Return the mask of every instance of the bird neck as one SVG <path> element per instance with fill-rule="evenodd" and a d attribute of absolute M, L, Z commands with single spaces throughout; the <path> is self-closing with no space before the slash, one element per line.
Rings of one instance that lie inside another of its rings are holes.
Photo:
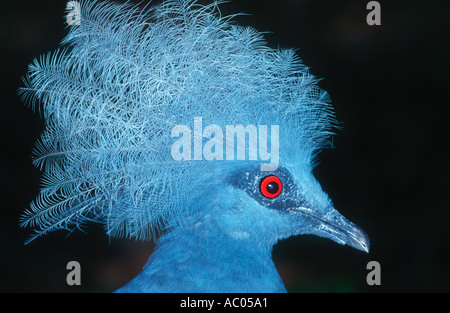
<path fill-rule="evenodd" d="M 225 216 L 211 214 L 206 214 L 200 219 L 188 226 L 176 229 L 162 238 L 158 244 L 157 250 L 153 254 L 144 268 L 142 273 L 122 291 L 181 292 L 286 292 L 285 288 L 272 260 L 272 245 L 263 241 L 250 233 L 237 230 L 224 221 Z"/>

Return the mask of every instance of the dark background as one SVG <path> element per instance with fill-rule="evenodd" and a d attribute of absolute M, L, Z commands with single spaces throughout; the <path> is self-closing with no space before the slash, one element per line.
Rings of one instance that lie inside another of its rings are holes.
<path fill-rule="evenodd" d="M 371 239 L 371 252 L 367 254 L 325 239 L 308 236 L 296 237 L 279 243 L 274 249 L 274 259 L 288 290 L 294 292 L 449 292 L 450 270 L 448 176 L 448 87 L 450 27 L 448 22 L 450 11 L 449 1 L 381 1 L 382 26 L 367 26 L 366 19 L 368 1 L 344 0 L 235 0 L 222 6 L 223 14 L 245 12 L 252 15 L 237 18 L 240 24 L 254 27 L 261 31 L 272 31 L 265 36 L 270 47 L 295 48 L 315 76 L 323 79 L 319 85 L 329 92 L 339 119 L 344 127 L 334 139 L 335 148 L 322 153 L 315 174 L 341 213 L 365 230 Z M 58 0 L 4 1 L 0 13 L 2 46 L 1 101 L 1 171 L 3 175 L 1 191 L 0 245 L 0 292 L 111 292 L 127 282 L 139 272 L 152 250 L 152 244 L 107 238 L 100 225 L 91 225 L 85 233 L 75 232 L 67 237 L 65 232 L 55 232 L 24 247 L 29 230 L 19 229 L 18 217 L 38 193 L 40 172 L 31 165 L 31 151 L 43 127 L 42 120 L 19 101 L 16 91 L 31 59 L 56 48 L 66 33 L 64 15 L 65 1 Z M 81 265 L 82 286 L 70 287 L 66 284 L 66 263 L 76 259 Z M 368 286 L 366 282 L 366 264 L 373 259 L 381 264 L 381 286 Z"/>

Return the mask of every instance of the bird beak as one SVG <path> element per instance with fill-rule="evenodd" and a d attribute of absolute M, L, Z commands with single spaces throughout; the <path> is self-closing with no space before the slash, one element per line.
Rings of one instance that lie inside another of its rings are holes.
<path fill-rule="evenodd" d="M 344 217 L 336 210 L 332 208 L 324 214 L 319 216 L 316 212 L 308 208 L 302 207 L 297 207 L 287 211 L 291 214 L 300 216 L 311 221 L 312 229 L 308 230 L 309 233 L 328 238 L 343 245 L 348 245 L 354 248 L 368 253 L 369 251 L 370 242 L 368 237 L 365 232 Z"/>

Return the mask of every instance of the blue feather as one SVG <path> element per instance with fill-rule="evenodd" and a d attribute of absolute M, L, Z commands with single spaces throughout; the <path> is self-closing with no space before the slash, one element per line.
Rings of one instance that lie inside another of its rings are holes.
<path fill-rule="evenodd" d="M 213 212 L 226 219 L 225 213 L 217 213 L 218 208 L 241 208 L 242 203 L 252 204 L 243 191 L 223 193 L 224 180 L 234 173 L 253 167 L 262 161 L 193 160 L 175 161 L 170 152 L 174 141 L 170 132 L 176 125 L 187 125 L 192 131 L 195 118 L 200 116 L 204 125 L 216 125 L 223 129 L 228 125 L 279 125 L 280 166 L 295 174 L 299 192 L 310 191 L 302 197 L 322 210 L 330 207 L 331 202 L 311 174 L 316 155 L 321 149 L 329 146 L 337 124 L 328 95 L 318 87 L 318 81 L 303 64 L 293 50 L 272 49 L 265 45 L 262 34 L 252 28 L 235 25 L 231 16 L 221 16 L 218 1 L 202 6 L 193 0 L 171 0 L 152 7 L 110 2 L 80 1 L 80 25 L 71 26 L 59 49 L 32 62 L 20 92 L 24 101 L 45 118 L 45 129 L 34 151 L 34 164 L 44 171 L 41 193 L 21 218 L 21 226 L 32 226 L 36 230 L 30 240 L 58 229 L 73 231 L 92 221 L 102 223 L 108 235 L 150 240 L 163 231 L 181 234 L 183 229 L 191 234 L 193 225 Z M 298 232 L 284 230 L 292 224 L 284 222 L 272 229 L 283 232 L 267 241 L 270 247 L 277 240 Z M 277 276 L 270 261 L 266 267 L 270 277 Z M 299 232 L 324 235 L 319 230 Z M 168 249 L 162 244 L 156 255 Z M 148 267 L 155 273 L 157 261 Z M 264 255 L 270 255 L 270 249 L 263 247 Z M 175 251 L 182 248 L 167 244 Z M 223 240 L 231 250 L 231 241 Z M 274 213 L 267 213 L 267 217 L 275 218 Z M 283 292 L 282 284 L 275 289 Z M 249 212 L 260 214 L 253 208 Z M 337 242 L 346 243 L 335 236 Z M 142 290 L 157 290 L 150 287 Z"/>
<path fill-rule="evenodd" d="M 107 234 L 145 239 L 174 217 L 184 214 L 189 201 L 184 195 L 189 194 L 215 173 L 238 164 L 230 162 L 179 163 L 171 160 L 167 148 L 170 144 L 170 130 L 174 125 L 191 125 L 194 116 L 201 116 L 214 125 L 282 125 L 283 142 L 279 146 L 290 145 L 292 150 L 283 154 L 285 162 L 297 162 L 301 150 L 307 160 L 328 142 L 334 122 L 333 113 L 324 92 L 317 87 L 316 80 L 301 63 L 293 50 L 273 50 L 263 45 L 263 38 L 257 31 L 232 24 L 227 17 L 218 16 L 216 3 L 203 7 L 192 1 L 167 1 L 162 5 L 145 10 L 133 5 L 108 2 L 84 1 L 81 5 L 81 26 L 71 26 L 68 36 L 62 41 L 64 48 L 33 61 L 22 90 L 25 102 L 42 103 L 42 112 L 46 121 L 46 129 L 35 151 L 35 164 L 46 171 L 46 187 L 41 192 L 41 197 L 22 218 L 22 225 L 27 226 L 39 215 L 38 235 L 59 228 L 80 227 L 88 211 L 90 219 L 105 223 Z M 170 183 L 173 193 L 164 193 Z M 58 200 L 58 205 L 49 205 Z"/>

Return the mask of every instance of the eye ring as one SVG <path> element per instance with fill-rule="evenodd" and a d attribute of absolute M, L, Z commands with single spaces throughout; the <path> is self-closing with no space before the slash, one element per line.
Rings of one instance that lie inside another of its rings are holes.
<path fill-rule="evenodd" d="M 272 175 L 265 177 L 261 179 L 260 187 L 260 191 L 264 197 L 271 199 L 275 198 L 279 196 L 282 190 L 282 183 L 280 179 L 276 176 Z"/>

